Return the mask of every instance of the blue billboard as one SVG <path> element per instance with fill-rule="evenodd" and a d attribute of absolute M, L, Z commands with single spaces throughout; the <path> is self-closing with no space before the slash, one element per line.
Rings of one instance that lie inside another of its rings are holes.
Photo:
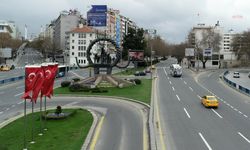
<path fill-rule="evenodd" d="M 105 5 L 92 5 L 92 7 L 87 13 L 87 22 L 88 26 L 92 26 L 101 27 L 106 26 L 107 20 L 107 6 Z"/>

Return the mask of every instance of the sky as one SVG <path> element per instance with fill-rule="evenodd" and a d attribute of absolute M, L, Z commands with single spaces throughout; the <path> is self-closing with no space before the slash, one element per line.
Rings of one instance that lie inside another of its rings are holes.
<path fill-rule="evenodd" d="M 0 7 L 0 20 L 10 20 L 15 21 L 21 32 L 24 33 L 24 29 L 25 23 L 28 27 L 28 34 L 31 35 L 31 34 L 35 35 L 39 33 L 41 29 L 41 26 L 44 26 L 52 20 L 57 18 L 62 10 L 78 9 L 84 17 L 86 17 L 86 13 L 91 7 L 91 5 L 106 5 L 110 8 L 120 10 L 121 14 L 133 20 L 140 27 L 147 29 L 157 29 L 157 34 L 170 43 L 177 43 L 185 41 L 188 33 L 195 24 L 200 23 L 204 23 L 211 26 L 215 25 L 218 20 L 226 33 L 229 29 L 232 29 L 237 33 L 250 29 L 250 22 L 249 18 L 250 12 L 249 8 L 250 4 L 250 0 L 1 0 Z"/>

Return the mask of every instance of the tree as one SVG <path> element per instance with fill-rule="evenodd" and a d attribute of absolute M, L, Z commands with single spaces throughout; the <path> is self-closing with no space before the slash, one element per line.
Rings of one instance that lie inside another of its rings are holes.
<path fill-rule="evenodd" d="M 146 46 L 146 42 L 144 38 L 144 30 L 142 29 L 138 29 L 136 30 L 132 28 L 128 28 L 128 34 L 124 36 L 124 40 L 122 45 L 124 50 L 123 52 L 123 56 L 127 56 L 128 55 L 128 51 L 129 49 L 134 50 L 145 50 Z"/>
<path fill-rule="evenodd" d="M 245 31 L 241 34 L 237 34 L 233 39 L 232 44 L 232 50 L 236 53 L 238 60 L 241 59 L 245 58 L 245 60 L 249 60 L 250 56 L 250 31 Z"/>

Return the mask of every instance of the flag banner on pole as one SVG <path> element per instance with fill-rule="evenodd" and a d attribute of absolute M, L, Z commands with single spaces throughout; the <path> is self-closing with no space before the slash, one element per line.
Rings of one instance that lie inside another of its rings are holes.
<path fill-rule="evenodd" d="M 36 73 L 36 79 L 35 83 L 33 87 L 32 100 L 36 103 L 38 96 L 42 88 L 44 81 L 44 72 L 41 66 Z"/>
<path fill-rule="evenodd" d="M 42 67 L 44 71 L 45 79 L 41 93 L 41 96 L 46 96 L 50 98 L 51 98 L 51 97 L 53 94 L 53 88 L 54 82 L 57 72 L 58 68 L 58 64 L 48 64 L 48 66 L 44 65 L 46 66 L 42 66 Z"/>
<path fill-rule="evenodd" d="M 37 74 L 38 70 L 42 67 L 38 66 L 25 66 L 25 91 L 23 96 L 21 97 L 24 99 L 31 99 L 31 93 L 33 92 L 33 88 L 36 82 L 37 76 Z"/>

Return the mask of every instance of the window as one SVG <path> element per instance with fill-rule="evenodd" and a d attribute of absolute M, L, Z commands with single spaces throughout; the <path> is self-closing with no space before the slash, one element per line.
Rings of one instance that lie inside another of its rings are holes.
<path fill-rule="evenodd" d="M 74 46 L 72 46 L 72 49 L 74 49 Z"/>
<path fill-rule="evenodd" d="M 86 34 L 84 33 L 79 33 L 79 36 L 77 37 L 82 38 L 86 38 Z"/>
<path fill-rule="evenodd" d="M 84 32 L 83 37 L 84 38 L 86 38 L 86 34 Z"/>
<path fill-rule="evenodd" d="M 74 56 L 74 52 L 72 52 L 72 56 Z"/>
<path fill-rule="evenodd" d="M 92 33 L 91 32 L 89 36 L 92 37 Z"/>
<path fill-rule="evenodd" d="M 4 30 L 4 26 L 0 26 L 0 30 Z"/>
<path fill-rule="evenodd" d="M 81 51 L 83 51 L 83 46 L 78 46 L 78 50 Z"/>
<path fill-rule="evenodd" d="M 80 51 L 79 53 L 78 51 L 78 57 L 82 56 L 81 55 Z"/>
<path fill-rule="evenodd" d="M 86 50 L 86 46 L 83 46 L 83 50 Z"/>
<path fill-rule="evenodd" d="M 85 41 L 84 39 L 83 44 L 86 44 L 86 40 Z"/>
<path fill-rule="evenodd" d="M 84 52 L 84 57 L 86 57 L 86 52 Z"/>
<path fill-rule="evenodd" d="M 74 37 L 74 33 L 72 33 L 72 37 Z"/>
<path fill-rule="evenodd" d="M 81 60 L 82 65 L 83 64 L 83 60 Z"/>
<path fill-rule="evenodd" d="M 72 43 L 74 43 L 74 40 L 72 40 Z"/>
<path fill-rule="evenodd" d="M 86 64 L 86 60 L 84 60 L 84 64 Z"/>

